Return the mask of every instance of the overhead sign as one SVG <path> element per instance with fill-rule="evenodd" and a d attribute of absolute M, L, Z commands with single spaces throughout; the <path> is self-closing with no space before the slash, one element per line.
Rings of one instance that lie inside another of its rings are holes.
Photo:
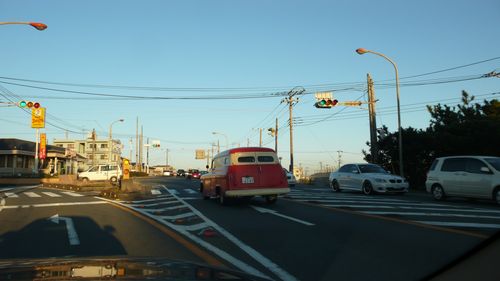
<path fill-rule="evenodd" d="M 46 159 L 47 154 L 46 151 L 46 134 L 41 132 L 40 137 L 39 159 Z"/>
<path fill-rule="evenodd" d="M 45 128 L 45 108 L 39 107 L 41 108 L 32 108 L 32 122 L 31 127 L 34 128 Z"/>
<path fill-rule="evenodd" d="M 195 159 L 206 159 L 205 150 L 201 149 L 197 149 L 195 152 Z"/>

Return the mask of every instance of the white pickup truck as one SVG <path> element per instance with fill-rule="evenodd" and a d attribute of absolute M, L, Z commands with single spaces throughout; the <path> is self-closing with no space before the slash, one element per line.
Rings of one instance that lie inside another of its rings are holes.
<path fill-rule="evenodd" d="M 97 165 L 92 167 L 88 170 L 84 172 L 78 173 L 78 178 L 84 182 L 91 181 L 109 181 L 114 184 L 118 182 L 118 181 L 122 176 L 122 171 L 120 165 L 113 164 L 109 165 L 108 164 L 104 165 Z"/>

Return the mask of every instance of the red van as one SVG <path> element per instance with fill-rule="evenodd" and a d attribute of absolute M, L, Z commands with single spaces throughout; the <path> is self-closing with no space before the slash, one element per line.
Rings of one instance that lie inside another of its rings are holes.
<path fill-rule="evenodd" d="M 228 197 L 243 197 L 264 196 L 268 203 L 275 203 L 279 194 L 284 194 L 290 192 L 288 185 L 286 176 L 274 150 L 268 148 L 258 147 L 242 147 L 224 151 L 216 155 L 213 159 L 208 173 L 201 177 L 200 190 L 205 200 L 211 197 L 217 197 L 220 203 L 223 205 Z"/>

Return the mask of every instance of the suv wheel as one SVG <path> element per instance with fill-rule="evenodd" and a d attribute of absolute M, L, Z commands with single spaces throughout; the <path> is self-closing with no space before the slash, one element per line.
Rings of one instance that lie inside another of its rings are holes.
<path fill-rule="evenodd" d="M 443 200 L 445 196 L 445 194 L 443 188 L 439 185 L 435 185 L 432 190 L 432 194 L 435 200 Z"/>

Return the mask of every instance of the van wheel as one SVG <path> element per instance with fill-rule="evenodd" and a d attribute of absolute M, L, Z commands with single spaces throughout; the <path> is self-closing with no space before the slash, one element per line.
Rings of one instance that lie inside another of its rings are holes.
<path fill-rule="evenodd" d="M 83 184 L 84 183 L 88 183 L 89 181 L 89 179 L 85 177 L 83 178 L 82 179 Z"/>
<path fill-rule="evenodd" d="M 113 184 L 115 184 L 117 181 L 117 177 L 114 176 L 110 178 L 110 182 Z"/>
<path fill-rule="evenodd" d="M 277 199 L 278 199 L 277 195 L 268 195 L 264 197 L 266 198 L 265 199 L 268 204 L 272 204 L 276 203 Z"/>
<path fill-rule="evenodd" d="M 432 188 L 432 194 L 435 200 L 443 200 L 445 198 L 445 194 L 443 188 L 439 185 L 437 185 Z"/>

